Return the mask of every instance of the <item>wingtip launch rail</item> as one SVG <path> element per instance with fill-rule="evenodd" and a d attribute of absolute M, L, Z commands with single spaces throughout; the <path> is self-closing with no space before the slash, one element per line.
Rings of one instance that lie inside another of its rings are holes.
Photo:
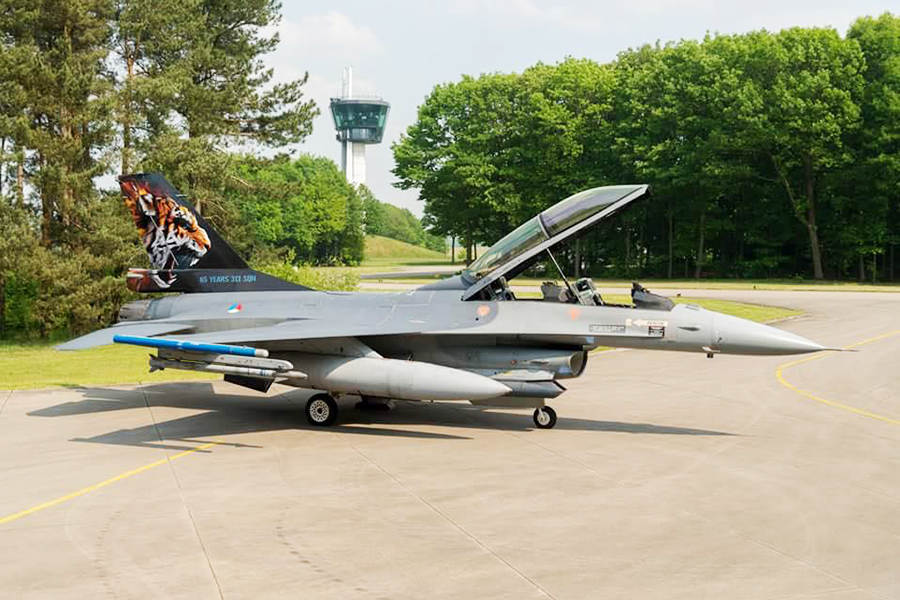
<path fill-rule="evenodd" d="M 187 352 L 199 352 L 266 358 L 270 355 L 267 350 L 245 346 L 221 344 L 204 343 L 138 336 L 116 335 L 112 338 L 114 343 L 128 344 L 161 349 L 175 350 Z"/>
<path fill-rule="evenodd" d="M 248 387 L 265 391 L 275 380 L 290 380 L 301 381 L 307 379 L 307 374 L 294 369 L 293 363 L 285 360 L 268 358 L 269 354 L 267 350 L 245 346 L 206 343 L 123 335 L 117 335 L 112 339 L 116 343 L 128 344 L 158 349 L 158 356 L 151 355 L 149 362 L 151 372 L 167 369 L 173 369 L 206 372 L 225 375 L 228 380 L 247 385 L 247 378 L 261 383 L 250 383 Z"/>

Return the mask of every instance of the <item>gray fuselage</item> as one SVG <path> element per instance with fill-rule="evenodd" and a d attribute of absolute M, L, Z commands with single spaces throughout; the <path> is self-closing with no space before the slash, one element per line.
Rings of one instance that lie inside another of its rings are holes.
<path fill-rule="evenodd" d="M 234 330 L 249 330 L 240 341 L 274 351 L 300 351 L 325 343 L 326 339 L 356 338 L 383 356 L 419 360 L 465 368 L 456 352 L 448 354 L 446 348 L 485 347 L 563 349 L 575 352 L 588 351 L 599 346 L 702 352 L 745 354 L 785 354 L 815 351 L 822 347 L 800 337 L 775 328 L 683 303 L 667 311 L 608 305 L 598 306 L 529 300 L 499 301 L 461 301 L 459 290 L 415 290 L 402 294 L 302 291 L 189 294 L 152 300 L 141 320 L 161 320 L 190 324 L 193 334 L 208 340 L 214 332 L 231 331 L 230 340 L 235 341 Z M 296 340 L 284 340 L 284 327 L 296 328 Z M 326 353 L 344 354 L 339 345 Z M 278 335 L 266 336 L 273 327 L 279 328 Z"/>

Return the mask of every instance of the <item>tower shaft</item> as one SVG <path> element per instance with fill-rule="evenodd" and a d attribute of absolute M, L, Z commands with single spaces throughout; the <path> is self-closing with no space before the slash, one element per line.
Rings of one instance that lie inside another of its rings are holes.
<path fill-rule="evenodd" d="M 354 143 L 344 139 L 341 143 L 341 168 L 348 182 L 355 186 L 365 184 L 366 176 L 366 169 L 365 144 L 359 143 Z"/>

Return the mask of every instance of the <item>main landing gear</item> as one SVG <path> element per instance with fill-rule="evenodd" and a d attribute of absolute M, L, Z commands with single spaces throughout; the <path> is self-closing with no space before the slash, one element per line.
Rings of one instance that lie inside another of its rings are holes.
<path fill-rule="evenodd" d="M 314 395 L 308 399 L 306 406 L 306 417 L 309 424 L 316 426 L 330 426 L 336 421 L 339 410 L 335 399 L 331 394 L 322 392 Z M 361 396 L 361 400 L 355 405 L 356 409 L 367 411 L 389 411 L 394 407 L 394 401 L 366 396 Z"/>
<path fill-rule="evenodd" d="M 557 416 L 555 410 L 548 406 L 536 408 L 533 414 L 533 420 L 536 427 L 543 429 L 549 429 L 554 427 L 557 421 Z"/>
<path fill-rule="evenodd" d="M 335 421 L 338 414 L 338 406 L 335 400 L 331 395 L 324 393 L 319 393 L 310 397 L 306 405 L 306 416 L 307 420 L 311 425 L 318 426 L 331 426 Z"/>
<path fill-rule="evenodd" d="M 323 427 L 333 425 L 337 418 L 339 409 L 334 397 L 327 393 L 317 393 L 309 398 L 306 405 L 306 418 L 310 425 Z M 547 405 L 534 410 L 533 420 L 536 427 L 542 429 L 551 429 L 557 424 L 557 416 L 555 410 Z M 360 403 L 364 402 L 369 405 L 363 409 L 389 410 L 389 404 L 373 402 L 368 404 L 369 399 L 365 399 Z"/>

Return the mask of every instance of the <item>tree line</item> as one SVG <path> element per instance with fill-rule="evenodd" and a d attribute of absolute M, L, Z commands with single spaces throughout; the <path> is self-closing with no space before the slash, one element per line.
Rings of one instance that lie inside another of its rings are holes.
<path fill-rule="evenodd" d="M 0 197 L 0 336 L 21 333 L 43 335 L 86 331 L 113 322 L 119 305 L 130 298 L 121 277 L 129 266 L 147 266 L 147 260 L 111 175 L 139 171 L 161 171 L 234 246 L 255 264 L 354 264 L 362 260 L 366 203 L 378 204 L 368 191 L 350 186 L 333 161 L 309 156 L 291 157 L 280 153 L 309 135 L 319 107 L 303 95 L 307 77 L 279 84 L 261 59 L 277 46 L 281 6 L 277 0 L 140 0 L 0 0 Z M 264 150 L 274 158 L 263 159 L 250 155 Z"/>
<path fill-rule="evenodd" d="M 379 201 L 367 187 L 361 185 L 359 192 L 362 199 L 366 233 L 391 238 L 427 248 L 439 252 L 447 252 L 447 245 L 445 238 L 427 231 L 420 220 L 410 210 L 387 203 Z"/>
<path fill-rule="evenodd" d="M 737 35 L 709 35 L 702 40 L 650 45 L 622 52 L 609 64 L 571 58 L 554 65 L 538 64 L 517 74 L 491 73 L 436 86 L 418 110 L 417 120 L 393 146 L 399 187 L 418 190 L 425 203 L 425 220 L 434 232 L 459 238 L 471 261 L 477 244 L 490 244 L 534 214 L 577 191 L 594 186 L 635 182 L 651 183 L 653 196 L 564 250 L 570 269 L 599 276 L 664 277 L 795 277 L 894 280 L 896 251 L 900 234 L 900 18 L 888 13 L 856 20 L 844 36 L 828 28 L 794 28 L 775 33 L 760 31 Z"/>

